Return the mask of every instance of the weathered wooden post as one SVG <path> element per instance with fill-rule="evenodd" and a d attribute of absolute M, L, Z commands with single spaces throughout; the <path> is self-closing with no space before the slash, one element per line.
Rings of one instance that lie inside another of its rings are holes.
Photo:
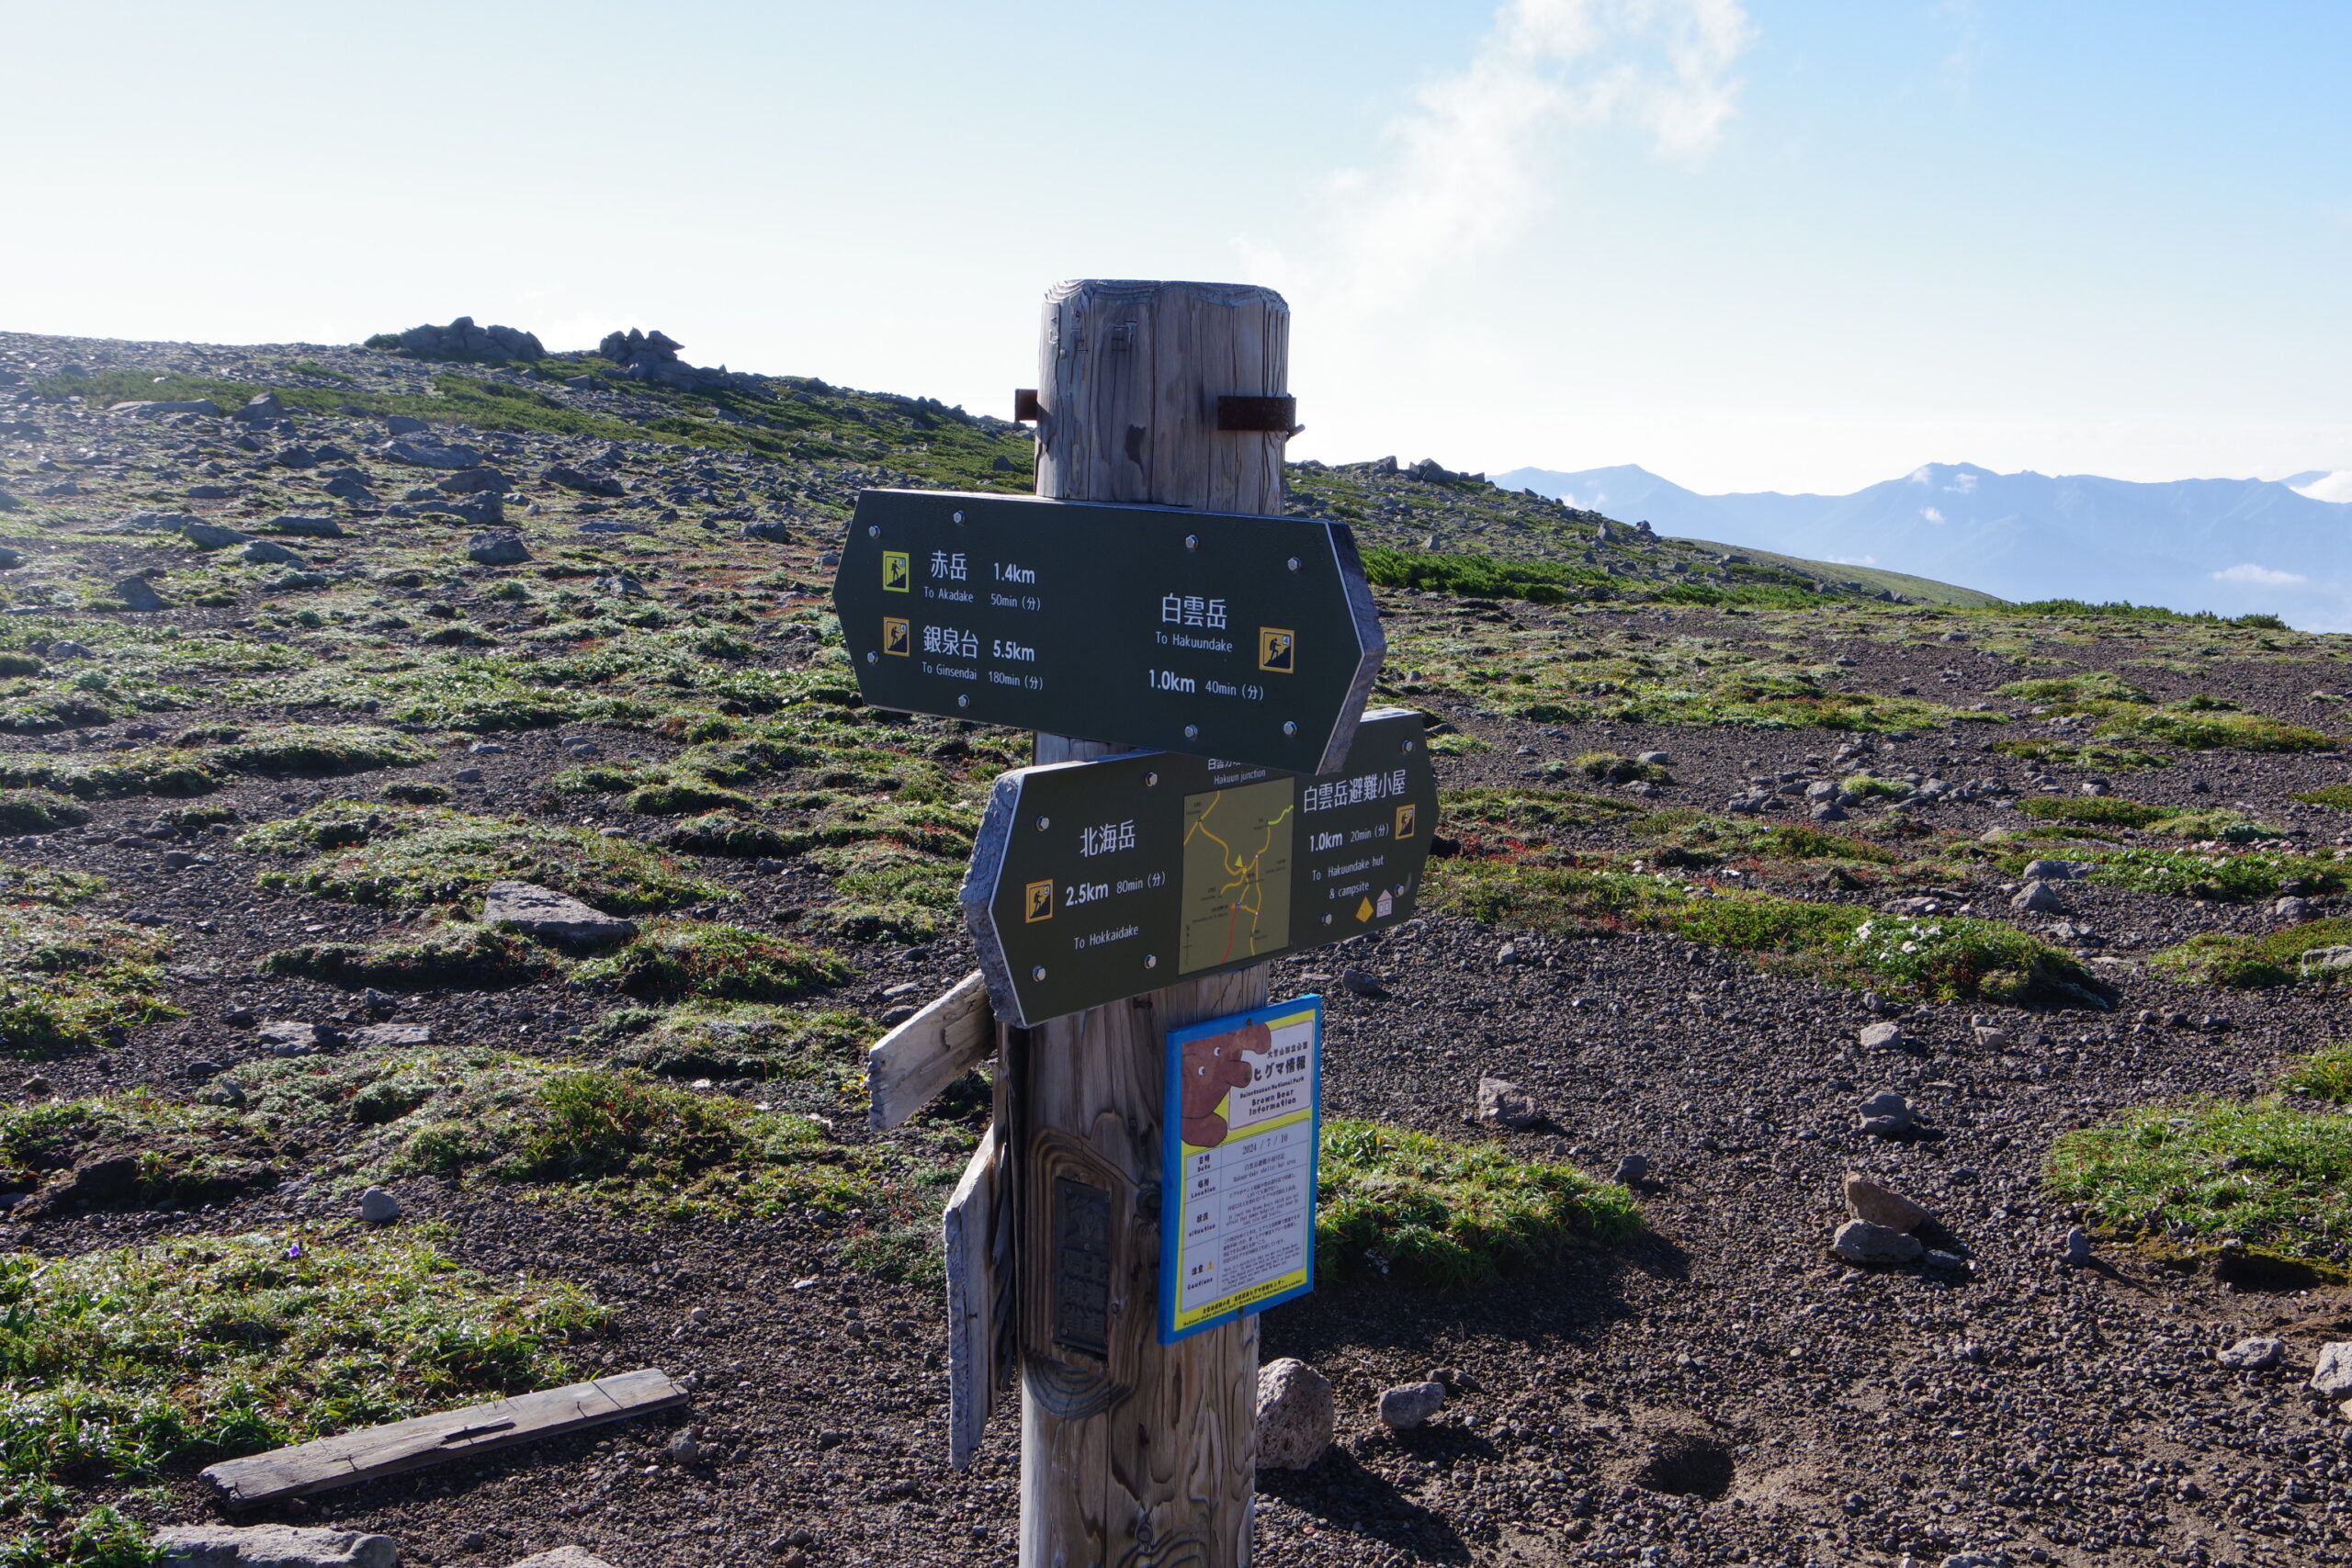
<path fill-rule="evenodd" d="M 1021 1208 L 1023 1412 L 1020 1558 L 1023 1568 L 1237 1568 L 1249 1562 L 1256 1461 L 1257 1325 L 1254 1316 L 1162 1347 L 1156 1333 L 1164 1037 L 1169 1029 L 1264 1004 L 1269 973 L 1262 965 L 1158 990 L 1032 1028 L 1011 1055 L 1018 1076 L 1011 1111 Z M 1286 390 L 1288 310 L 1277 293 L 1250 286 L 1087 280 L 1058 285 L 1045 300 L 1038 403 L 1037 494 L 1057 500 L 1154 503 L 1277 516 L 1284 500 L 1283 420 L 1220 418 L 1220 399 L 1280 399 Z M 1111 750 L 1077 738 L 1038 735 L 1037 761 L 1080 761 Z"/>

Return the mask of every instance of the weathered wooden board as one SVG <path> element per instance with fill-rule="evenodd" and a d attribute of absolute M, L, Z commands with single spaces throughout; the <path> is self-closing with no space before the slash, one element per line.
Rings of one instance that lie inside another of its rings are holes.
<path fill-rule="evenodd" d="M 986 1057 L 995 1046 L 995 1022 L 983 976 L 976 971 L 882 1038 L 869 1050 L 866 1060 L 870 1130 L 884 1131 L 899 1125 L 943 1089 Z"/>
<path fill-rule="evenodd" d="M 227 1507 L 240 1508 L 360 1482 L 678 1405 L 689 1400 L 689 1391 L 663 1371 L 647 1369 L 590 1382 L 430 1415 L 211 1465 L 200 1472 Z"/>
<path fill-rule="evenodd" d="M 1006 1168 L 1004 1137 L 992 1122 L 976 1150 L 944 1211 L 943 1230 L 947 1291 L 950 1455 L 951 1466 L 961 1471 L 970 1466 L 1010 1368 L 1003 1358 L 1005 1314 L 1010 1307 L 1012 1281 L 1009 1172 Z"/>

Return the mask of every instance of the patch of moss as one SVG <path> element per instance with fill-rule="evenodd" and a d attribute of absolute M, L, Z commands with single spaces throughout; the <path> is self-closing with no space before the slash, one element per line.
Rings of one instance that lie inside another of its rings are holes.
<path fill-rule="evenodd" d="M 721 812 L 696 816 L 673 826 L 662 834 L 661 842 L 667 848 L 692 854 L 736 858 L 780 858 L 797 852 L 799 842 L 760 822 Z"/>
<path fill-rule="evenodd" d="M 540 946 L 511 931 L 468 921 L 450 920 L 415 937 L 365 944 L 339 943 L 307 944 L 271 953 L 259 963 L 263 973 L 308 978 L 349 988 L 415 989 L 431 987 L 491 988 L 524 984 L 550 977 L 561 968 Z"/>
<path fill-rule="evenodd" d="M 836 984 L 847 978 L 851 970 L 837 955 L 786 939 L 730 924 L 674 919 L 654 920 L 636 941 L 582 964 L 577 973 L 582 980 L 610 980 L 633 996 L 694 996 L 756 1000 L 787 1000 L 816 986 Z"/>
<path fill-rule="evenodd" d="M 1336 1117 L 1323 1122 L 1317 1179 L 1317 1268 L 1331 1281 L 1373 1272 L 1451 1289 L 1487 1284 L 1556 1258 L 1578 1245 L 1621 1242 L 1640 1229 L 1640 1214 L 1626 1189 L 1586 1177 L 1569 1166 L 1519 1158 L 1494 1144 L 1456 1144 L 1412 1131 Z"/>
<path fill-rule="evenodd" d="M 696 1000 L 660 1012 L 641 1012 L 627 1021 L 637 1026 L 614 1032 L 613 1066 L 637 1068 L 666 1077 L 728 1079 L 822 1079 L 862 1089 L 862 1053 L 880 1034 L 879 1025 L 857 1014 L 836 1011 L 803 1012 L 766 1004 Z"/>
<path fill-rule="evenodd" d="M 2352 1117 L 2297 1109 L 2275 1099 L 2134 1107 L 2091 1127 L 2063 1133 L 2053 1144 L 2048 1182 L 2056 1195 L 2088 1206 L 2097 1221 L 2110 1229 L 2255 1245 L 2294 1258 L 2323 1258 L 2352 1240 Z"/>
<path fill-rule="evenodd" d="M 256 828 L 238 840 L 251 852 L 278 855 L 298 863 L 260 873 L 260 884 L 368 905 L 401 907 L 455 903 L 475 899 L 493 880 L 524 879 L 568 893 L 608 912 L 628 915 L 661 910 L 718 896 L 724 890 L 688 874 L 673 859 L 639 843 L 573 826 L 473 816 L 445 807 L 405 807 L 340 799 Z"/>
<path fill-rule="evenodd" d="M 168 937 L 156 931 L 36 904 L 0 908 L 0 1052 L 19 1055 L 49 1055 L 115 1043 L 130 1028 L 177 1013 L 162 996 L 162 960 L 169 946 Z"/>
<path fill-rule="evenodd" d="M 2352 968 L 2338 968 L 2311 955 L 2331 949 L 2352 949 L 2352 919 L 2331 919 L 2307 922 L 2266 934 L 2247 936 L 2205 931 L 2156 955 L 2151 962 L 2155 968 L 2183 981 L 2239 988 L 2261 988 L 2352 977 Z"/>
<path fill-rule="evenodd" d="M 0 791 L 0 832 L 19 834 L 46 833 L 65 826 L 78 826 L 90 820 L 90 812 L 69 797 L 48 790 L 19 789 Z"/>

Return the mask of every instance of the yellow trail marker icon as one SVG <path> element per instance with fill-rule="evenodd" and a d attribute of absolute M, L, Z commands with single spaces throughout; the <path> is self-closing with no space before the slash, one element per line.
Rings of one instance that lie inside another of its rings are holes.
<path fill-rule="evenodd" d="M 1375 907 L 1368 897 L 1361 901 L 1356 912 L 1356 917 L 1360 922 L 1369 921 L 1375 915 Z"/>
<path fill-rule="evenodd" d="M 882 557 L 883 587 L 886 592 L 911 592 L 911 576 L 910 553 L 905 551 L 884 551 Z"/>

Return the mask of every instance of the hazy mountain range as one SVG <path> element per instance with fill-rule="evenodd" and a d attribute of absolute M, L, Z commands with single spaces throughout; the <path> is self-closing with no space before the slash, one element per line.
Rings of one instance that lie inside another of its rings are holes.
<path fill-rule="evenodd" d="M 1633 465 L 1568 472 L 1527 468 L 1489 477 L 1505 489 L 1528 489 L 1629 522 L 1646 520 L 1659 533 L 1917 574 L 2019 600 L 2062 597 L 2133 602 L 2228 614 L 2269 611 L 2307 630 L 2352 630 L 2352 473 L 2310 472 L 2283 480 L 2193 479 L 2145 484 L 2082 475 L 1998 474 L 1976 466 L 1931 464 L 1850 494 L 1697 493 Z"/>

